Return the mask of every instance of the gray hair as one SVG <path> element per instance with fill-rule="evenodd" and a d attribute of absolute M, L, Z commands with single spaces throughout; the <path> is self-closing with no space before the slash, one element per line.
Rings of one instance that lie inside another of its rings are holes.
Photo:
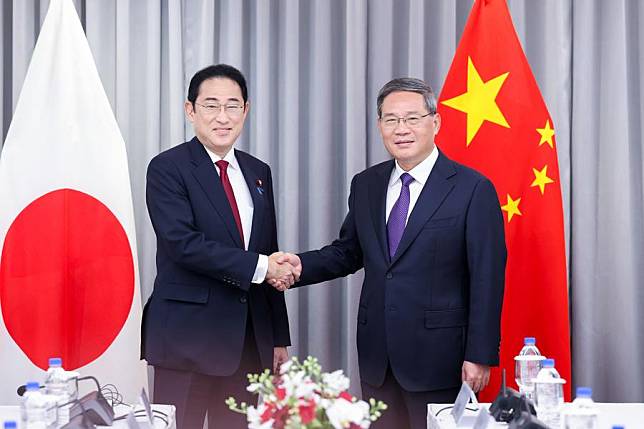
<path fill-rule="evenodd" d="M 422 95 L 424 99 L 426 107 L 430 114 L 436 114 L 437 104 L 436 97 L 431 87 L 422 80 L 414 78 L 397 78 L 390 81 L 383 86 L 379 92 L 377 98 L 377 109 L 378 117 L 381 117 L 382 113 L 382 105 L 385 98 L 390 94 L 394 92 L 414 92 Z"/>

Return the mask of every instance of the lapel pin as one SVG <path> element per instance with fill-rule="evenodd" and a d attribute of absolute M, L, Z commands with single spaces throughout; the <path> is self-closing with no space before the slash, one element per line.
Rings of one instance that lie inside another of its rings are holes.
<path fill-rule="evenodd" d="M 257 188 L 256 186 L 257 192 L 261 195 L 263 195 L 264 192 L 263 187 L 263 183 L 261 179 L 257 179 L 256 182 Z"/>

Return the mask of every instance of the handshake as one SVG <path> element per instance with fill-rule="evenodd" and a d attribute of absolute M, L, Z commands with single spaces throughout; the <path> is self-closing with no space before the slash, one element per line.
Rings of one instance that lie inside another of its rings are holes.
<path fill-rule="evenodd" d="M 268 257 L 269 264 L 266 276 L 266 281 L 277 290 L 281 291 L 285 291 L 297 281 L 298 282 L 302 271 L 302 267 L 300 259 L 297 255 L 291 253 L 277 252 Z"/>

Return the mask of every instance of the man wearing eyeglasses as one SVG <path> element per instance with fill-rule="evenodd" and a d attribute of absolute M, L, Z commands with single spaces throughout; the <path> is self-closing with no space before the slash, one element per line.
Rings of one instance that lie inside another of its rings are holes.
<path fill-rule="evenodd" d="M 427 403 L 453 403 L 464 380 L 477 392 L 488 383 L 490 366 L 499 364 L 500 320 L 503 295 L 506 255 L 503 220 L 496 192 L 491 182 L 479 173 L 449 159 L 433 144 L 442 120 L 436 110 L 436 99 L 430 87 L 419 79 L 403 78 L 392 80 L 381 89 L 377 99 L 378 125 L 385 147 L 394 159 L 369 168 L 353 177 L 349 200 L 349 210 L 337 239 L 325 248 L 296 255 L 287 254 L 280 259 L 302 268 L 299 286 L 321 282 L 347 275 L 363 268 L 365 275 L 358 309 L 357 342 L 363 398 L 373 397 L 386 402 L 390 406 L 373 427 L 390 428 L 426 428 Z"/>
<path fill-rule="evenodd" d="M 190 83 L 184 109 L 195 131 L 195 138 L 157 155 L 148 165 L 146 194 L 148 210 L 157 238 L 157 273 L 153 292 L 145 307 L 142 330 L 142 355 L 154 368 L 154 402 L 176 405 L 177 428 L 202 428 L 207 410 L 209 429 L 247 427 L 244 417 L 228 410 L 224 400 L 230 395 L 251 404 L 253 399 L 245 389 L 247 382 L 246 374 L 268 368 L 275 370 L 288 358 L 286 347 L 291 344 L 284 295 L 264 282 L 268 278 L 288 285 L 298 278 L 299 272 L 289 265 L 276 263 L 277 239 L 274 200 L 270 168 L 260 160 L 233 147 L 241 132 L 249 110 L 246 82 L 242 74 L 231 66 L 221 64 L 208 67 L 196 73 Z"/>

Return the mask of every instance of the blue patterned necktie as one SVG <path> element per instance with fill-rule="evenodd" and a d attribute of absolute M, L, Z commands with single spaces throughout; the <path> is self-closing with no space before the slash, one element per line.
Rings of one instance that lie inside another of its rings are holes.
<path fill-rule="evenodd" d="M 403 173 L 400 177 L 402 184 L 399 196 L 390 213 L 387 226 L 389 249 L 390 258 L 393 259 L 393 258 L 400 242 L 405 228 L 410 201 L 410 194 L 409 185 L 415 180 L 409 173 Z"/>

